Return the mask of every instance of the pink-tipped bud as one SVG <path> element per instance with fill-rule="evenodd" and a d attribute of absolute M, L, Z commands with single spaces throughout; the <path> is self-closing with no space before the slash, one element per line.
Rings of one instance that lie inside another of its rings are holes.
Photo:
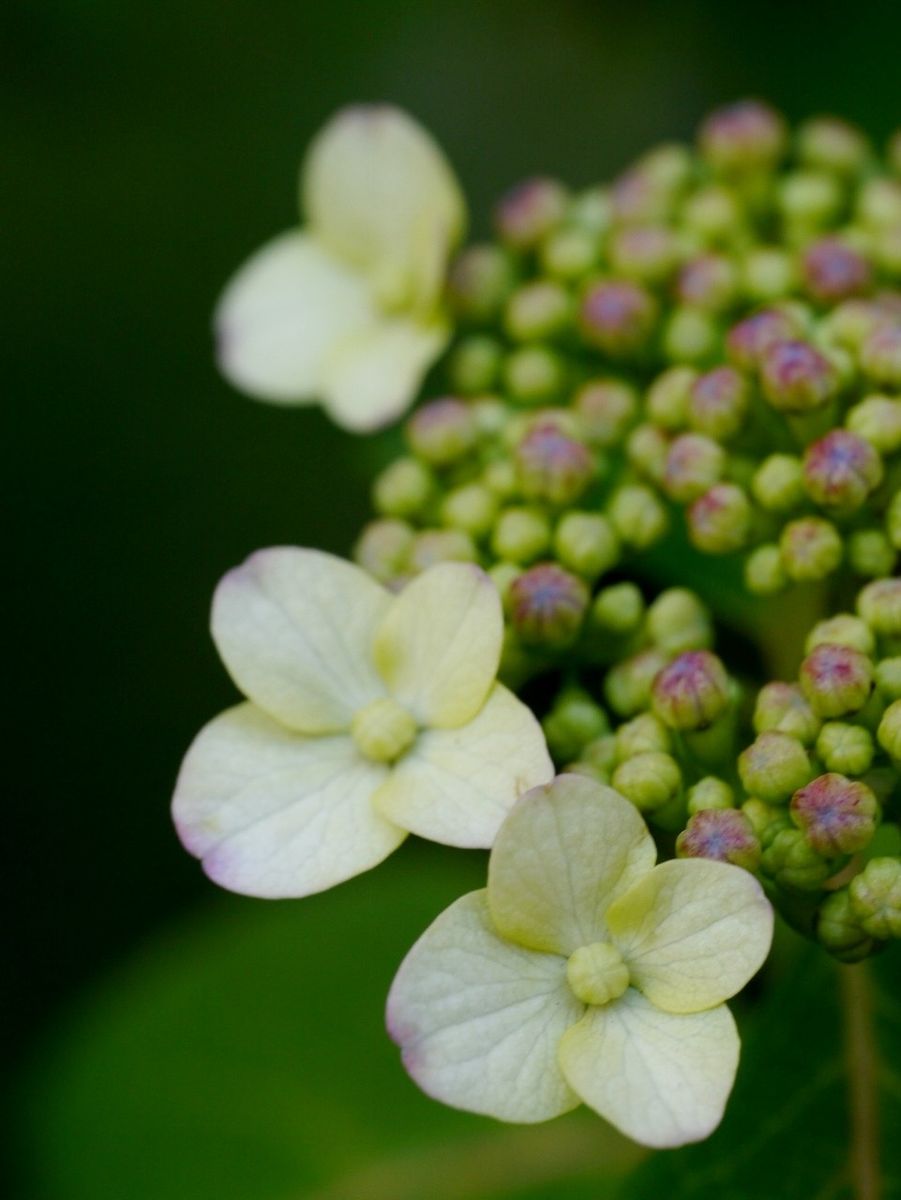
<path fill-rule="evenodd" d="M 860 507 L 881 481 L 883 472 L 879 454 L 869 442 L 845 429 L 835 429 L 809 446 L 804 455 L 803 465 L 805 488 L 813 501 L 823 507 L 850 512 Z"/>
<path fill-rule="evenodd" d="M 617 231 L 611 239 L 608 249 L 609 258 L 614 271 L 622 276 L 652 285 L 664 282 L 673 272 L 678 258 L 678 245 L 672 231 L 663 226 L 628 226 Z"/>
<path fill-rule="evenodd" d="M 587 587 L 581 579 L 553 564 L 540 564 L 525 571 L 514 580 L 509 591 L 511 620 L 514 629 L 525 644 L 561 647 L 570 644 L 578 634 L 588 607 L 590 595 Z"/>
<path fill-rule="evenodd" d="M 779 544 L 783 564 L 788 577 L 795 582 L 810 582 L 824 579 L 838 567 L 843 557 L 843 543 L 836 527 L 829 521 L 816 517 L 808 517 L 789 522 L 783 529 Z"/>
<path fill-rule="evenodd" d="M 738 283 L 736 268 L 731 260 L 725 256 L 711 253 L 692 259 L 682 267 L 678 277 L 676 292 L 679 299 L 684 304 L 713 312 L 719 312 L 728 308 L 735 299 Z"/>
<path fill-rule="evenodd" d="M 574 401 L 574 407 L 583 436 L 590 445 L 601 447 L 613 446 L 622 442 L 638 414 L 638 399 L 634 388 L 630 385 L 614 379 L 601 379 L 588 382 L 578 392 Z"/>
<path fill-rule="evenodd" d="M 804 833 L 810 845 L 820 854 L 826 857 L 855 853 L 868 845 L 875 831 L 879 809 L 875 795 L 867 785 L 859 781 L 853 781 L 840 774 L 830 773 L 820 776 L 795 792 L 790 803 L 791 816 L 795 823 Z"/>
<path fill-rule="evenodd" d="M 708 651 L 700 650 L 682 653 L 658 673 L 652 685 L 652 704 L 655 712 L 670 728 L 682 730 L 697 730 L 705 728 L 725 712 L 730 696 L 728 677 L 722 663 L 717 656 Z"/>
<path fill-rule="evenodd" d="M 516 447 L 515 455 L 518 479 L 523 495 L 530 499 L 541 499 L 556 505 L 567 505 L 576 500 L 590 483 L 594 473 L 594 462 L 591 454 L 583 443 L 563 432 L 554 421 L 538 421 L 525 435 Z"/>
<path fill-rule="evenodd" d="M 787 133 L 785 123 L 779 114 L 767 105 L 755 100 L 743 100 L 714 111 L 703 122 L 699 130 L 698 137 L 701 153 L 715 169 L 729 173 L 768 168 L 774 165 L 784 151 Z"/>
<path fill-rule="evenodd" d="M 872 284 L 872 269 L 866 258 L 858 251 L 836 238 L 828 237 L 815 242 L 805 251 L 802 261 L 802 272 L 805 285 L 810 296 L 820 304 L 832 305 L 849 298 L 867 292 Z"/>
<path fill-rule="evenodd" d="M 749 820 L 741 811 L 734 809 L 717 809 L 711 808 L 700 811 L 691 816 L 686 827 L 678 836 L 676 842 L 676 853 L 679 858 L 695 857 L 730 863 L 754 872 L 760 864 L 761 851 L 760 842 Z"/>
<path fill-rule="evenodd" d="M 744 422 L 750 399 L 750 390 L 746 379 L 735 367 L 721 366 L 701 375 L 692 386 L 688 407 L 688 421 L 696 431 L 719 441 L 727 439 L 738 433 Z"/>
<path fill-rule="evenodd" d="M 501 239 L 509 245 L 520 250 L 532 248 L 561 221 L 566 211 L 568 197 L 566 189 L 558 181 L 548 178 L 536 177 L 524 181 L 512 188 L 502 197 L 495 210 L 495 224 Z"/>
<path fill-rule="evenodd" d="M 687 519 L 689 536 L 695 547 L 705 553 L 723 554 L 740 550 L 746 543 L 750 532 L 752 512 L 750 503 L 742 488 L 730 483 L 718 483 L 693 502 L 687 513 Z"/>
<path fill-rule="evenodd" d="M 775 344 L 796 338 L 802 331 L 797 320 L 787 312 L 780 309 L 765 309 L 748 317 L 734 325 L 727 336 L 726 347 L 728 359 L 741 369 L 753 370 L 759 367 L 767 350 Z"/>
<path fill-rule="evenodd" d="M 406 426 L 407 440 L 416 455 L 432 465 L 443 466 L 454 462 L 465 455 L 475 443 L 478 433 L 477 426 L 471 407 L 461 400 L 451 397 L 446 397 L 429 402 L 412 415 Z"/>
<path fill-rule="evenodd" d="M 701 434 L 683 434 L 673 440 L 668 449 L 664 467 L 662 485 L 668 496 L 679 503 L 689 503 L 708 491 L 722 476 L 726 463 L 726 452 L 717 442 Z"/>
<path fill-rule="evenodd" d="M 649 341 L 658 320 L 658 306 L 654 296 L 639 284 L 626 280 L 611 280 L 597 283 L 588 288 L 583 297 L 580 309 L 580 325 L 585 340 L 612 357 L 627 357 L 643 349 Z"/>
<path fill-rule="evenodd" d="M 508 253 L 499 246 L 486 244 L 468 247 L 452 263 L 448 279 L 448 297 L 455 312 L 462 318 L 478 322 L 491 321 L 498 314 L 514 284 L 514 269 Z"/>
<path fill-rule="evenodd" d="M 830 401 L 837 393 L 840 381 L 835 366 L 823 353 L 808 343 L 799 340 L 773 342 L 764 353 L 761 365 L 761 379 L 764 395 L 773 408 L 784 413 L 803 413 L 818 409 Z"/>
<path fill-rule="evenodd" d="M 814 710 L 820 717 L 831 718 L 855 712 L 862 708 L 869 697 L 873 684 L 873 667 L 870 658 L 849 646 L 825 643 L 818 646 L 803 660 L 800 670 L 801 687 Z"/>

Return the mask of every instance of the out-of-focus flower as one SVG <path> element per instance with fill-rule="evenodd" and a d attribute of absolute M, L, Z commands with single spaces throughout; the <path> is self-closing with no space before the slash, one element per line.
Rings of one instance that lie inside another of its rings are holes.
<path fill-rule="evenodd" d="M 357 106 L 339 112 L 315 137 L 301 169 L 301 199 L 307 223 L 270 241 L 244 264 L 226 288 L 214 315 L 220 368 L 233 384 L 257 398 L 280 404 L 321 403 L 338 424 L 359 432 L 386 424 L 409 408 L 425 373 L 447 344 L 449 328 L 440 305 L 449 256 L 464 231 L 465 205 L 453 172 L 433 139 L 409 115 L 389 106 Z"/>
<path fill-rule="evenodd" d="M 512 1121 L 537 1123 L 586 1103 L 629 1136 L 650 1146 L 675 1146 L 707 1137 L 720 1121 L 737 1066 L 740 1041 L 725 1001 L 743 987 L 765 958 L 772 934 L 772 911 L 757 881 L 739 867 L 698 858 L 655 864 L 655 846 L 637 810 L 612 789 L 577 775 L 566 775 L 523 796 L 503 825 L 490 859 L 487 889 L 467 894 L 443 913 L 412 948 L 393 983 L 388 1004 L 388 1028 L 402 1049 L 405 1066 L 427 1093 L 451 1105 Z"/>
<path fill-rule="evenodd" d="M 213 603 L 212 632 L 224 663 L 249 701 L 224 712 L 201 731 L 187 754 L 176 788 L 172 811 L 181 839 L 212 879 L 233 891 L 266 897 L 300 896 L 324 889 L 378 864 L 412 832 L 436 841 L 464 847 L 489 847 L 507 811 L 524 791 L 550 778 L 553 769 L 538 722 L 529 709 L 496 680 L 504 625 L 497 590 L 484 573 L 471 565 L 446 563 L 429 568 L 395 597 L 357 567 L 316 550 L 277 548 L 257 553 L 221 581 Z"/>

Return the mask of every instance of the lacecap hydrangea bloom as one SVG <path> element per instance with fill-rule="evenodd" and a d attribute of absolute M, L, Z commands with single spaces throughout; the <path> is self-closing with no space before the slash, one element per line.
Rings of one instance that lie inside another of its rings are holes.
<path fill-rule="evenodd" d="M 215 317 L 219 366 L 233 384 L 259 399 L 286 404 L 321 403 L 337 423 L 359 432 L 390 422 L 409 407 L 429 366 L 446 346 L 450 328 L 441 306 L 447 261 L 465 226 L 465 204 L 454 176 L 440 149 L 423 129 L 407 115 L 389 106 L 357 106 L 338 113 L 314 139 L 301 169 L 301 198 L 307 224 L 271 240 L 241 268 L 223 293 Z"/>
<path fill-rule="evenodd" d="M 502 820 L 520 794 L 552 777 L 552 766 L 539 724 L 529 709 L 496 680 L 504 624 L 496 589 L 477 567 L 446 563 L 424 573 L 395 597 L 352 564 L 313 549 L 277 548 L 258 552 L 221 581 L 213 603 L 212 632 L 223 661 L 248 701 L 224 712 L 201 731 L 186 756 L 176 787 L 172 810 L 180 838 L 213 880 L 234 891 L 264 897 L 300 896 L 330 887 L 379 863 L 411 833 L 461 847 L 490 847 Z"/>
<path fill-rule="evenodd" d="M 656 846 L 636 808 L 610 787 L 570 774 L 531 791 L 518 802 L 502 826 L 490 857 L 487 889 L 465 895 L 442 914 L 413 947 L 397 974 L 388 1001 L 387 1023 L 411 1075 L 427 1093 L 448 1104 L 515 1122 L 542 1122 L 585 1102 L 631 1138 L 651 1146 L 670 1147 L 705 1138 L 719 1123 L 738 1067 L 739 1037 L 725 1001 L 745 985 L 767 956 L 772 935 L 773 913 L 757 881 L 740 867 L 699 859 L 656 863 Z"/>

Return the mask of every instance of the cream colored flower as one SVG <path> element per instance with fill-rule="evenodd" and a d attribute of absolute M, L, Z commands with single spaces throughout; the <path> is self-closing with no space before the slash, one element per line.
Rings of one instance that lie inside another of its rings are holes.
<path fill-rule="evenodd" d="M 226 287 L 215 314 L 219 366 L 232 383 L 259 399 L 286 404 L 321 403 L 337 423 L 356 431 L 375 429 L 402 414 L 412 401 L 425 373 L 447 343 L 448 327 L 440 303 L 448 256 L 464 232 L 465 208 L 459 186 L 442 152 L 428 134 L 406 114 L 389 106 L 359 106 L 340 111 L 315 137 L 301 169 L 301 199 L 307 223 L 272 240 L 248 260 Z"/>
<path fill-rule="evenodd" d="M 631 1138 L 651 1146 L 670 1147 L 705 1138 L 720 1121 L 737 1067 L 740 1040 L 725 1001 L 743 986 L 764 961 L 772 936 L 772 910 L 755 878 L 739 868 L 699 858 L 655 864 L 655 846 L 637 810 L 612 789 L 576 775 L 561 777 L 524 795 L 502 826 L 490 858 L 487 889 L 467 894 L 440 915 L 411 950 L 396 976 L 388 1002 L 388 1025 L 411 1075 L 428 1094 L 449 1104 L 509 1121 L 537 1123 L 585 1102 Z"/>
<path fill-rule="evenodd" d="M 224 712 L 200 732 L 184 760 L 173 801 L 173 816 L 183 843 L 215 881 L 234 891 L 265 897 L 300 896 L 324 889 L 380 863 L 409 833 L 461 847 L 490 847 L 503 818 L 521 793 L 553 775 L 539 723 L 528 708 L 496 680 L 504 622 L 496 589 L 482 570 L 468 564 L 441 564 L 426 570 L 395 597 L 349 562 L 311 549 L 275 548 L 257 553 L 221 581 L 213 603 L 212 632 L 223 661 L 248 701 Z"/>

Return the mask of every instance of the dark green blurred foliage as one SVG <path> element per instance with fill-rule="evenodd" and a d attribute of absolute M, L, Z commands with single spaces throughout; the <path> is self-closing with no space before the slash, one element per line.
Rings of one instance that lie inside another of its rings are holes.
<path fill-rule="evenodd" d="M 4 257 L 9 281 L 3 318 L 4 392 L 12 433 L 6 477 L 15 517 L 6 550 L 12 667 L 4 681 L 18 721 L 8 744 L 9 863 L 3 874 L 22 918 L 14 936 L 7 1040 L 21 1062 L 43 1022 L 66 1012 L 74 990 L 186 905 L 209 902 L 210 889 L 171 833 L 166 806 L 180 756 L 196 729 L 234 696 L 205 631 L 209 597 L 218 576 L 255 547 L 288 541 L 345 551 L 364 514 L 368 479 L 388 454 L 389 439 L 352 440 L 311 410 L 285 411 L 252 403 L 232 393 L 211 367 L 208 329 L 211 306 L 226 276 L 262 241 L 293 222 L 296 162 L 311 134 L 335 107 L 356 99 L 390 99 L 415 113 L 446 147 L 470 199 L 476 230 L 485 231 L 490 201 L 514 179 L 540 169 L 580 185 L 610 175 L 653 141 L 687 135 L 706 108 L 747 92 L 765 96 L 794 119 L 821 110 L 839 111 L 882 140 L 901 120 L 897 67 L 901 12 L 893 4 L 651 3 L 645 5 L 533 0 L 338 0 L 323 6 L 296 0 L 14 0 L 5 7 L 0 148 L 7 178 Z M 325 994 L 344 951 L 337 949 L 318 980 Z M 377 879 L 364 876 L 356 894 L 377 896 Z M 237 914 L 254 909 L 252 902 L 230 901 Z M 393 963 L 378 962 L 384 982 Z"/>

